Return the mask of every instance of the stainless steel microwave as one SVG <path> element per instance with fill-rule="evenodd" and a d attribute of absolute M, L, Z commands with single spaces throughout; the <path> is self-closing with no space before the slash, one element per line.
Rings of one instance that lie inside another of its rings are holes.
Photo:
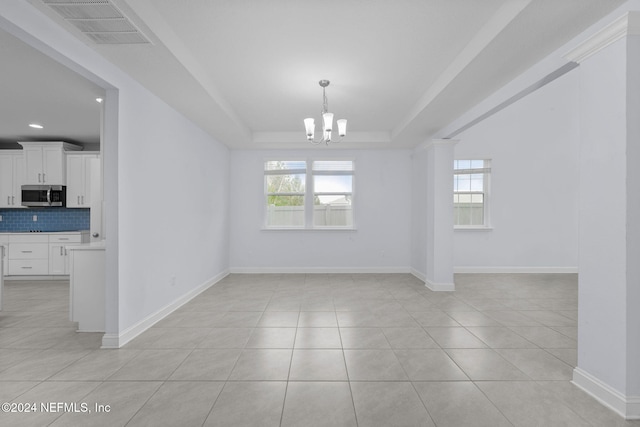
<path fill-rule="evenodd" d="M 22 197 L 22 205 L 30 207 L 66 207 L 66 186 L 60 185 L 23 185 L 21 193 Z"/>

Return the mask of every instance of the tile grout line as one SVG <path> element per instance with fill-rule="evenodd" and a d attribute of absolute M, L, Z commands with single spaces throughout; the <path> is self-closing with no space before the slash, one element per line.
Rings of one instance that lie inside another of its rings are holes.
<path fill-rule="evenodd" d="M 357 413 L 355 405 L 355 400 L 353 395 L 353 391 L 351 383 L 351 380 L 349 376 L 349 371 L 347 366 L 344 345 L 342 338 L 342 333 L 339 324 L 337 328 L 340 340 L 341 346 L 341 354 L 342 352 L 344 366 L 347 379 L 347 383 L 349 388 L 349 392 L 351 397 L 351 402 L 353 410 L 356 423 L 356 427 L 359 425 Z M 336 324 L 338 324 L 337 317 L 336 313 Z M 334 307 L 335 309 L 335 304 Z"/>
<path fill-rule="evenodd" d="M 287 396 L 292 366 L 294 352 L 295 348 L 295 344 L 298 336 L 298 326 L 300 319 L 300 311 L 298 311 L 298 319 L 296 325 L 296 331 L 294 336 L 294 340 L 292 344 L 290 360 L 289 361 L 289 365 L 286 383 L 285 384 L 285 390 L 283 398 L 282 406 L 279 425 L 281 427 L 284 418 L 284 414 Z"/>

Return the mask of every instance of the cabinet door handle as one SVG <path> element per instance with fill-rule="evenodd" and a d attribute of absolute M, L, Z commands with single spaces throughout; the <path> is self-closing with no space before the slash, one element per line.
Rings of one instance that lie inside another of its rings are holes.
<path fill-rule="evenodd" d="M 15 196 L 11 196 L 12 200 L 12 205 L 15 205 Z"/>
<path fill-rule="evenodd" d="M 38 181 L 39 183 L 43 182 L 41 180 L 41 175 L 43 174 L 39 173 L 38 174 Z"/>
<path fill-rule="evenodd" d="M 45 173 L 43 173 L 42 176 L 42 182 L 45 183 L 46 181 L 45 177 Z"/>
<path fill-rule="evenodd" d="M 7 196 L 7 205 L 10 205 L 11 204 L 10 200 L 10 196 Z"/>
<path fill-rule="evenodd" d="M 23 266 L 20 268 L 25 269 L 32 269 L 32 267 L 30 266 Z"/>
<path fill-rule="evenodd" d="M 63 237 L 59 238 L 58 240 L 63 241 L 67 241 L 70 239 L 68 238 L 61 238 Z"/>
<path fill-rule="evenodd" d="M 60 246 L 60 254 L 62 257 L 63 253 L 63 248 L 64 247 Z"/>
<path fill-rule="evenodd" d="M 23 250 L 23 251 L 20 252 L 24 253 L 31 253 L 34 251 L 28 251 Z"/>

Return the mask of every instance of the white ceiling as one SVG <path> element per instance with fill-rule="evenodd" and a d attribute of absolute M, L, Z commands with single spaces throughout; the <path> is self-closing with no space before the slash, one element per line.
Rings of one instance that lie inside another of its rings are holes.
<path fill-rule="evenodd" d="M 444 126 L 624 2 L 620 0 L 327 0 L 320 2 L 313 0 L 116 0 L 112 1 L 153 43 L 133 45 L 96 45 L 40 0 L 28 1 L 124 70 L 231 148 L 307 148 L 302 121 L 307 116 L 319 117 L 323 95 L 318 80 L 332 80 L 327 90 L 329 108 L 337 117 L 349 119 L 349 134 L 338 146 L 345 148 L 410 148 L 426 140 Z M 40 90 L 40 94 L 64 86 L 47 82 Z M 13 78 L 26 81 L 29 74 L 19 74 Z M 2 112 L 9 108 L 3 95 Z M 11 53 L 22 63 L 22 53 Z M 74 117 L 56 117 L 61 123 Z M 60 111 L 60 101 L 52 108 Z"/>
<path fill-rule="evenodd" d="M 99 143 L 100 118 L 101 108 L 95 99 L 105 93 L 102 89 L 8 33 L 0 29 L 0 56 L 2 60 L 0 79 L 0 146 L 8 148 L 22 148 L 15 142 L 35 140 L 62 140 L 86 145 Z M 28 126 L 31 122 L 43 125 L 43 129 L 33 129 Z"/>

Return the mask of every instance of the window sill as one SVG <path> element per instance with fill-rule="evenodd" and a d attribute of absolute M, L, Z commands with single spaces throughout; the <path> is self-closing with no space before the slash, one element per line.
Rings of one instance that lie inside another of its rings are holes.
<path fill-rule="evenodd" d="M 494 227 L 486 226 L 454 226 L 454 231 L 492 231 Z"/>
<path fill-rule="evenodd" d="M 358 230 L 352 227 L 346 228 L 348 227 L 328 227 L 306 228 L 284 227 L 275 228 L 274 226 L 269 228 L 262 228 L 261 231 L 272 232 L 279 232 L 283 231 L 287 232 L 291 231 L 304 232 L 322 232 L 327 231 L 336 232 L 334 231 L 343 232 L 354 232 Z"/>

